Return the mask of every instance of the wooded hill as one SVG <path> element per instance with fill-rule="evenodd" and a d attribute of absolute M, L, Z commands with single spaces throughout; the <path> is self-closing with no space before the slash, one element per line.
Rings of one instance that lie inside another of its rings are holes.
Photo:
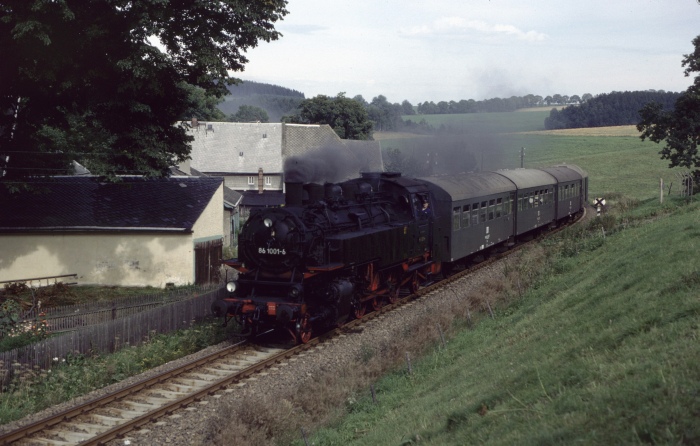
<path fill-rule="evenodd" d="M 269 118 L 269 122 L 280 122 L 282 116 L 293 113 L 305 98 L 304 93 L 291 89 L 275 85 L 255 82 L 251 81 L 243 81 L 242 84 L 229 86 L 230 95 L 225 98 L 224 102 L 218 104 L 217 108 L 227 115 L 235 114 L 241 105 L 247 105 L 264 109 L 268 114 Z"/>
<path fill-rule="evenodd" d="M 546 130 L 573 128 L 598 127 L 607 126 L 632 125 L 638 124 L 641 118 L 639 112 L 647 103 L 654 102 L 661 104 L 665 110 L 672 110 L 676 100 L 681 93 L 646 91 L 626 91 L 598 95 L 579 105 L 570 105 L 560 110 L 554 109 L 550 112 L 550 116 L 544 120 Z"/>

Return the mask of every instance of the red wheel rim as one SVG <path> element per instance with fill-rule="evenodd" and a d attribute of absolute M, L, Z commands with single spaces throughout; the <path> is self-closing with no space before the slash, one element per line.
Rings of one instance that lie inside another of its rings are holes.
<path fill-rule="evenodd" d="M 308 343 L 312 336 L 312 332 L 311 325 L 309 321 L 308 315 L 303 317 L 301 322 L 298 335 L 299 341 L 303 344 Z"/>
<path fill-rule="evenodd" d="M 374 311 L 376 311 L 380 310 L 383 306 L 384 303 L 380 297 L 375 297 L 372 301 L 372 307 Z"/>
<path fill-rule="evenodd" d="M 355 308 L 353 313 L 355 317 L 355 318 L 360 319 L 365 315 L 366 311 L 365 305 L 360 303 L 358 307 Z"/>

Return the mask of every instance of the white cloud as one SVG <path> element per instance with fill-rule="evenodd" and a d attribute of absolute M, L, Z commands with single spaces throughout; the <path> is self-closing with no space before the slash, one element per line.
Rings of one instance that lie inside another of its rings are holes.
<path fill-rule="evenodd" d="M 462 17 L 456 17 L 442 17 L 429 24 L 415 26 L 405 30 L 403 34 L 407 36 L 419 36 L 454 35 L 470 35 L 476 32 L 491 36 L 498 35 L 513 36 L 520 40 L 533 41 L 543 41 L 549 37 L 544 33 L 535 31 L 522 31 L 513 25 L 499 24 L 490 24 L 484 21 L 478 20 L 468 20 Z"/>

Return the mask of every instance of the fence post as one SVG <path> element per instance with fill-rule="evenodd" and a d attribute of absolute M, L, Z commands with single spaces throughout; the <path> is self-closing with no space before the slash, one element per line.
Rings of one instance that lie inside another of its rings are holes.
<path fill-rule="evenodd" d="M 495 319 L 495 317 L 490 305 L 488 301 L 486 301 L 487 307 L 489 311 L 490 315 L 493 318 L 491 319 Z"/>
<path fill-rule="evenodd" d="M 408 370 L 409 375 L 413 374 L 412 373 L 412 368 L 410 359 L 409 354 L 410 353 L 406 352 L 406 358 Z"/>
<path fill-rule="evenodd" d="M 436 325 L 438 329 L 443 347 L 446 347 L 446 343 L 443 332 L 439 323 L 436 324 Z"/>

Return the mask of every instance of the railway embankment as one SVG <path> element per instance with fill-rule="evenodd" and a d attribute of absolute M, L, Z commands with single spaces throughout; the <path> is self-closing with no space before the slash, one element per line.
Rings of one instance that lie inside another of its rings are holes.
<path fill-rule="evenodd" d="M 700 306 L 700 265 L 695 258 L 700 242 L 700 204 L 673 201 L 661 206 L 651 200 L 621 206 L 625 212 L 607 214 L 545 243 L 516 259 L 511 258 L 437 296 L 441 303 L 420 309 L 413 320 L 407 313 L 399 326 L 383 325 L 377 332 L 369 328 L 339 351 L 326 348 L 318 362 L 310 358 L 299 371 L 286 370 L 288 392 L 250 390 L 249 399 L 238 400 L 211 421 L 210 439 L 217 445 L 229 437 L 242 441 L 303 444 L 302 428 L 309 444 L 569 444 L 696 443 L 700 438 L 698 427 L 700 370 L 697 365 Z M 474 311 L 489 301 L 494 313 Z M 438 333 L 445 331 L 444 345 Z M 419 341 L 429 339 L 428 348 Z M 418 350 L 426 354 L 417 359 Z"/>

